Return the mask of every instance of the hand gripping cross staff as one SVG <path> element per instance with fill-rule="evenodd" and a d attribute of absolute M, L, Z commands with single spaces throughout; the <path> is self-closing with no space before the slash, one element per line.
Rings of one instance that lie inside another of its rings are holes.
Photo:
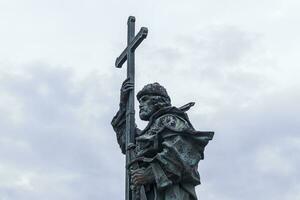
<path fill-rule="evenodd" d="M 135 71 L 135 62 L 134 60 L 135 50 L 143 40 L 147 37 L 148 29 L 143 26 L 135 37 L 135 17 L 130 16 L 127 23 L 128 27 L 127 46 L 121 54 L 116 60 L 115 66 L 120 69 L 127 59 L 127 79 L 127 83 L 129 87 L 134 88 L 129 90 L 128 99 L 126 107 L 126 190 L 125 189 L 126 195 L 126 200 L 140 200 L 140 190 L 135 188 L 134 192 L 130 187 L 130 169 L 127 169 L 127 167 L 131 162 L 134 158 L 135 136 L 135 121 L 134 98 L 134 93 Z M 133 169 L 139 166 L 131 166 Z"/>

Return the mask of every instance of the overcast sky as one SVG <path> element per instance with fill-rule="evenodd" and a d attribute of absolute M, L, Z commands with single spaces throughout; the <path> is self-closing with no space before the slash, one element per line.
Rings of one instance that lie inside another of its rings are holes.
<path fill-rule="evenodd" d="M 189 112 L 190 119 L 197 130 L 215 130 L 215 137 L 206 148 L 204 160 L 199 163 L 202 184 L 195 189 L 200 200 L 300 200 L 300 117 L 300 80 L 299 76 L 300 28 L 300 0 L 212 0 L 208 1 L 198 0 L 183 1 L 175 0 L 154 1 L 128 0 L 26 0 L 0 0 L 0 188 L 0 200 L 124 200 L 124 158 L 117 144 L 110 122 L 118 107 L 120 85 L 126 77 L 126 69 L 114 69 L 115 58 L 125 49 L 127 29 L 126 23 L 129 15 L 136 16 L 136 30 L 145 25 L 149 30 L 148 36 L 136 51 L 136 92 L 149 82 L 159 82 L 167 88 L 175 107 L 192 101 L 197 103 Z M 137 119 L 138 127 L 143 128 L 146 124 Z"/>

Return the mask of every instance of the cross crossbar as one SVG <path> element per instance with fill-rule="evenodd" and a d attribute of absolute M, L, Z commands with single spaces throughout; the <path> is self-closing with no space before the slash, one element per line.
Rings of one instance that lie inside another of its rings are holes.
<path fill-rule="evenodd" d="M 138 33 L 134 38 L 132 41 L 125 49 L 121 54 L 116 60 L 115 65 L 117 68 L 121 68 L 123 64 L 124 64 L 127 59 L 128 51 L 134 52 L 135 50 L 143 40 L 147 37 L 148 31 L 149 30 L 145 27 L 142 27 Z"/>

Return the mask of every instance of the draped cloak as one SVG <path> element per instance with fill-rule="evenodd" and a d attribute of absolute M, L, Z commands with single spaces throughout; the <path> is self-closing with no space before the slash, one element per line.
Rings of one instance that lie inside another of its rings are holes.
<path fill-rule="evenodd" d="M 142 131 L 136 128 L 135 140 L 136 146 L 136 160 L 140 167 L 151 168 L 155 178 L 154 182 L 144 185 L 146 197 L 143 199 L 150 200 L 197 200 L 195 186 L 200 184 L 200 176 L 198 172 L 198 164 L 201 159 L 204 159 L 204 148 L 213 137 L 214 132 L 196 131 L 192 126 L 186 113 L 175 107 L 167 107 L 161 109 L 152 115 L 146 128 Z M 125 110 L 119 110 L 113 119 L 111 124 L 117 136 L 117 140 L 119 144 L 123 154 L 125 154 L 125 127 L 126 121 Z"/>

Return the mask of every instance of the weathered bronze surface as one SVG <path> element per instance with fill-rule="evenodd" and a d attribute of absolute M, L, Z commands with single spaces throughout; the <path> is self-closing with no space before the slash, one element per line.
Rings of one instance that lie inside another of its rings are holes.
<path fill-rule="evenodd" d="M 137 98 L 139 102 L 139 117 L 143 120 L 148 121 L 148 124 L 144 130 L 141 130 L 136 127 L 134 115 L 134 51 L 136 48 L 147 35 L 147 28 L 142 28 L 139 34 L 134 37 L 134 17 L 129 17 L 128 22 L 128 45 L 116 62 L 116 67 L 120 68 L 127 58 L 127 78 L 121 86 L 121 90 L 119 110 L 113 119 L 111 123 L 117 136 L 117 140 L 124 155 L 126 153 L 126 200 L 196 200 L 195 186 L 200 184 L 200 177 L 198 171 L 198 164 L 200 160 L 204 158 L 204 148 L 213 137 L 214 133 L 210 131 L 196 131 L 193 127 L 186 112 L 195 104 L 192 102 L 178 108 L 171 105 L 171 100 L 165 88 L 158 83 L 147 84 L 142 90 L 137 93 Z"/>

